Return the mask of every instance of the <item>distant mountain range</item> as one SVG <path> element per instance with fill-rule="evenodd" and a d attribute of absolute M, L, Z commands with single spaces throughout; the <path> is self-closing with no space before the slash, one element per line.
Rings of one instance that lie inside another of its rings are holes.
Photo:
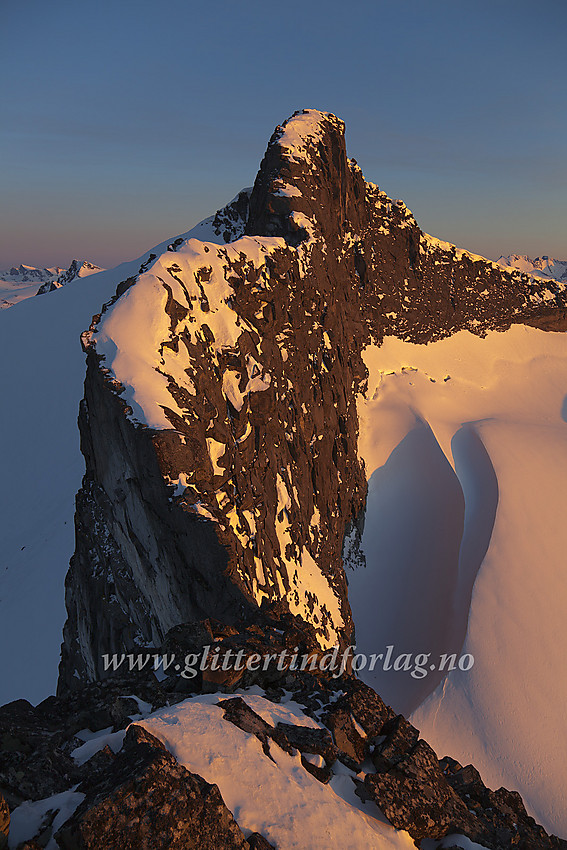
<path fill-rule="evenodd" d="M 508 256 L 501 256 L 497 261 L 501 266 L 515 268 L 534 276 L 538 277 L 563 281 L 567 281 L 567 260 L 558 260 L 546 255 L 532 259 L 526 255 L 512 254 Z"/>
<path fill-rule="evenodd" d="M 67 269 L 60 267 L 38 268 L 22 264 L 0 272 L 0 309 L 5 309 L 12 306 L 22 300 L 54 290 L 77 278 L 82 278 L 101 271 L 100 267 L 88 261 L 74 259 Z"/>

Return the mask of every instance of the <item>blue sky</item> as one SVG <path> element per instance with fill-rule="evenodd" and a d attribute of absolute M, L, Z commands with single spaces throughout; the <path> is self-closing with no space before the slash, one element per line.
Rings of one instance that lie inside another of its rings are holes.
<path fill-rule="evenodd" d="M 73 257 L 86 258 L 106 267 L 136 256 L 161 240 L 185 231 L 252 182 L 274 126 L 305 105 L 336 113 L 347 122 L 347 147 L 370 179 L 395 198 L 403 198 L 427 232 L 489 257 L 512 252 L 567 257 L 565 232 L 567 175 L 566 157 L 567 3 L 548 0 L 381 0 L 344 2 L 308 0 L 286 2 L 158 0 L 73 0 L 2 0 L 0 154 L 3 166 L 0 178 L 0 269 L 22 261 L 34 265 L 68 264 Z"/>

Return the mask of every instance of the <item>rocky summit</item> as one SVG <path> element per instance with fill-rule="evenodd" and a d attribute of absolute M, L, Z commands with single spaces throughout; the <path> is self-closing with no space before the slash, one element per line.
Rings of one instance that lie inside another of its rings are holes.
<path fill-rule="evenodd" d="M 137 273 L 121 282 L 81 337 L 88 364 L 78 422 L 86 470 L 76 502 L 76 546 L 66 581 L 67 613 L 57 694 L 34 708 L 23 700 L 0 708 L 0 848 L 10 822 L 10 847 L 133 848 L 406 847 L 464 846 L 462 836 L 486 848 L 567 848 L 567 843 L 538 827 L 515 791 L 487 789 L 475 767 L 436 754 L 415 728 L 358 678 L 348 662 L 337 672 L 320 662 L 333 648 L 343 653 L 356 641 L 345 566 L 363 560 L 360 543 L 367 492 L 365 469 L 358 452 L 357 397 L 368 389 L 362 349 L 391 335 L 415 343 L 429 343 L 465 329 L 480 336 L 521 323 L 548 330 L 567 329 L 566 283 L 495 264 L 423 233 L 407 207 L 367 181 L 355 160 L 347 158 L 343 121 L 330 114 L 303 109 L 274 131 L 253 186 L 186 237 L 144 257 Z M 296 838 L 267 826 L 253 805 L 275 812 L 283 805 Z M 167 657 L 192 659 L 185 671 L 156 662 Z M 220 664 L 229 651 L 243 664 Z"/>

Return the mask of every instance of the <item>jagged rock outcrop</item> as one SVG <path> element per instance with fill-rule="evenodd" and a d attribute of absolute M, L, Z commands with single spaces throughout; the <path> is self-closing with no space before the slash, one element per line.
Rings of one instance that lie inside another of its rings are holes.
<path fill-rule="evenodd" d="M 261 604 L 300 615 L 312 626 L 322 647 L 349 643 L 353 633 L 342 561 L 343 541 L 348 530 L 354 559 L 366 492 L 365 475 L 357 456 L 356 394 L 365 390 L 364 346 L 390 333 L 420 343 L 466 328 L 478 334 L 519 321 L 562 326 L 567 316 L 565 286 L 501 267 L 423 234 L 407 208 L 364 180 L 360 167 L 346 156 L 343 123 L 334 116 L 306 109 L 275 130 L 251 192 L 244 191 L 211 221 L 218 243 L 177 239 L 162 256 L 148 255 L 136 277 L 125 280 L 82 339 L 88 356 L 85 394 L 80 413 L 81 439 L 87 468 L 76 510 L 77 543 L 67 581 L 67 610 L 61 670 L 61 689 L 104 675 L 101 656 L 142 645 L 157 645 L 174 624 L 210 616 L 229 622 L 246 616 L 253 620 Z"/>
<path fill-rule="evenodd" d="M 131 726 L 126 733 L 123 747 L 115 759 L 110 753 L 105 763 L 79 786 L 79 792 L 87 795 L 72 817 L 55 836 L 62 850 L 95 850 L 101 847 L 119 850 L 138 850 L 143 847 L 168 850 L 216 850 L 220 847 L 230 850 L 250 850 L 250 846 L 223 801 L 219 789 L 182 767 L 159 741 L 140 726 Z"/>
<path fill-rule="evenodd" d="M 0 792 L 11 809 L 28 799 L 37 800 L 67 789 L 77 781 L 77 774 L 72 760 L 60 745 L 65 740 L 66 730 L 55 728 L 48 719 L 40 714 L 25 700 L 18 700 L 0 708 L 0 739 L 1 743 L 0 780 Z"/>

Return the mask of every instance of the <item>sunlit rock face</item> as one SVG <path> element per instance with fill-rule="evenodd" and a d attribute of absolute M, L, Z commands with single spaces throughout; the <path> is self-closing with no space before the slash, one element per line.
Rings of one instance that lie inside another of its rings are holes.
<path fill-rule="evenodd" d="M 565 285 L 499 266 L 423 234 L 409 210 L 366 181 L 356 162 L 346 156 L 343 122 L 332 115 L 304 109 L 275 130 L 253 186 L 196 230 L 199 238 L 175 239 L 161 255 L 150 254 L 136 276 L 123 281 L 82 338 L 87 357 L 85 392 L 79 418 L 87 472 L 77 499 L 75 552 L 67 580 L 67 611 L 60 682 L 61 690 L 104 675 L 101 655 L 160 643 L 166 631 L 177 624 L 210 616 L 226 622 L 255 618 L 260 605 L 297 615 L 308 624 L 322 649 L 354 640 L 343 562 L 343 543 L 348 532 L 348 557 L 356 561 L 366 494 L 366 473 L 357 453 L 358 427 L 356 397 L 366 389 L 365 346 L 389 335 L 424 343 L 466 329 L 479 334 L 517 321 L 561 325 L 566 315 Z"/>

